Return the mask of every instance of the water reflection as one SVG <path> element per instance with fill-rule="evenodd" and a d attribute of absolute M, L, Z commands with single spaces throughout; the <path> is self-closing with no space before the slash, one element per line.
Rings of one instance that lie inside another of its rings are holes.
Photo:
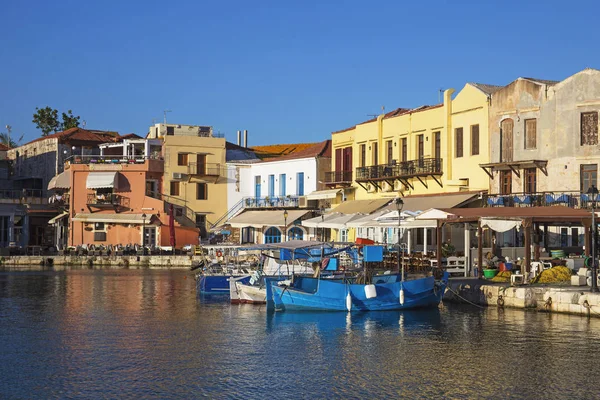
<path fill-rule="evenodd" d="M 589 383 L 598 380 L 600 373 L 593 367 L 600 344 L 600 319 L 491 308 L 483 310 L 474 307 L 448 305 L 432 310 L 359 313 L 314 313 L 298 312 L 268 313 L 264 306 L 230 305 L 225 296 L 196 297 L 194 281 L 188 271 L 110 270 L 0 272 L 0 340 L 4 345 L 0 357 L 0 398 L 113 398 L 132 397 L 177 398 L 254 398 L 277 397 L 304 398 L 342 397 L 359 398 L 404 397 L 441 398 L 596 398 L 595 387 Z"/>

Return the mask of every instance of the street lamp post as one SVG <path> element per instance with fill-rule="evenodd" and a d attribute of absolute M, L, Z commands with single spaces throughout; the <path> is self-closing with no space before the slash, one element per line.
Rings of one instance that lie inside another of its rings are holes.
<path fill-rule="evenodd" d="M 325 207 L 323 206 L 321 206 L 319 210 L 320 212 L 322 223 L 321 225 L 324 223 L 324 219 Z M 321 241 L 324 241 L 324 227 L 322 225 L 321 227 Z"/>
<path fill-rule="evenodd" d="M 146 255 L 146 249 L 145 244 L 146 246 L 145 233 L 145 223 L 146 215 L 144 212 L 142 215 L 143 222 L 142 233 L 142 241 L 143 255 Z"/>
<path fill-rule="evenodd" d="M 401 249 L 401 212 L 404 204 L 402 199 L 399 196 L 395 201 L 396 206 L 398 213 L 398 244 L 397 265 L 399 273 L 402 269 L 402 279 L 404 278 L 403 263 L 401 263 L 401 257 L 400 253 Z"/>
<path fill-rule="evenodd" d="M 595 218 L 595 213 L 596 203 L 598 195 L 598 190 L 595 185 L 592 185 L 587 192 L 590 196 L 591 200 L 592 214 L 592 242 L 591 246 L 592 268 L 592 273 L 591 292 L 600 292 L 597 284 L 597 277 L 596 248 L 597 232 L 597 228 Z"/>
<path fill-rule="evenodd" d="M 287 210 L 284 210 L 283 217 L 284 215 L 284 241 L 287 241 L 287 219 L 288 215 L 289 215 Z"/>

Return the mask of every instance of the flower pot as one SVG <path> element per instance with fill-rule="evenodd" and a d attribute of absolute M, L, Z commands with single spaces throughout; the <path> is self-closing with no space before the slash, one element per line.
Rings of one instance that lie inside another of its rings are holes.
<path fill-rule="evenodd" d="M 496 269 L 483 269 L 483 275 L 486 279 L 490 279 L 494 277 L 498 274 L 498 270 Z"/>

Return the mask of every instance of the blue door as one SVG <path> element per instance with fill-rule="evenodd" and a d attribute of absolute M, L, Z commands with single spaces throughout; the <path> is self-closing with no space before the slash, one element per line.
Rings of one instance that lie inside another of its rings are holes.
<path fill-rule="evenodd" d="M 274 198 L 275 188 L 274 189 L 275 180 L 274 175 L 269 175 L 268 186 L 268 195 L 271 199 Z"/>
<path fill-rule="evenodd" d="M 286 195 L 286 174 L 280 174 L 279 177 L 279 194 L 281 197 L 285 197 Z"/>
<path fill-rule="evenodd" d="M 297 172 L 297 180 L 296 184 L 297 188 L 296 187 L 297 195 L 299 196 L 303 196 L 304 194 L 304 174 L 303 172 L 299 172 L 298 174 Z"/>
<path fill-rule="evenodd" d="M 255 196 L 257 199 L 260 198 L 261 194 L 261 176 L 255 176 Z"/>

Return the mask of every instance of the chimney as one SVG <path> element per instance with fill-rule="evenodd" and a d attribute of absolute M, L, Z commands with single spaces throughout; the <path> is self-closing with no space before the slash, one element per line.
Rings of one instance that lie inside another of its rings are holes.
<path fill-rule="evenodd" d="M 239 129 L 237 132 L 237 145 L 240 146 L 241 136 L 241 132 Z"/>
<path fill-rule="evenodd" d="M 247 148 L 248 146 L 247 140 L 248 138 L 248 131 L 246 130 L 244 130 L 244 147 Z"/>

